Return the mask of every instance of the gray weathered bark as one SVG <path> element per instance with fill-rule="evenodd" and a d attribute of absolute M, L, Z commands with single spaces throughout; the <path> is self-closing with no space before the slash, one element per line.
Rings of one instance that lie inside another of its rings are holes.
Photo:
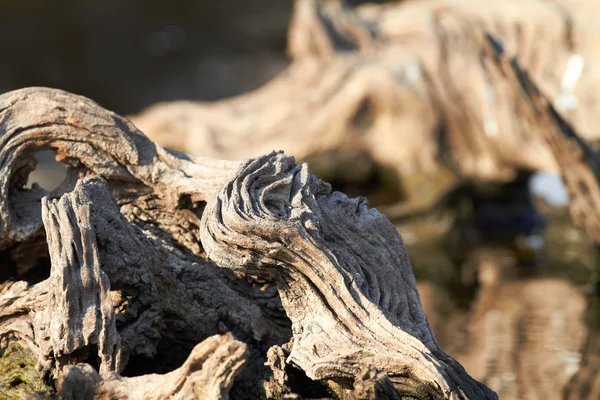
<path fill-rule="evenodd" d="M 0 253 L 3 273 L 9 277 L 0 288 L 0 343 L 17 342 L 32 351 L 43 374 L 58 383 L 59 395 L 73 399 L 81 386 L 92 397 L 226 398 L 229 389 L 233 398 L 277 397 L 290 390 L 300 392 L 307 389 L 287 378 L 302 371 L 318 385 L 338 392 L 342 397 L 421 398 L 497 398 L 491 390 L 472 379 L 456 361 L 442 352 L 434 338 L 422 308 L 408 257 L 397 230 L 362 199 L 349 199 L 282 154 L 274 153 L 240 163 L 194 158 L 156 146 L 126 120 L 84 98 L 56 90 L 33 87 L 0 96 Z M 33 152 L 50 148 L 69 169 L 65 182 L 53 191 L 23 187 L 34 164 Z M 125 377 L 145 366 L 160 374 Z M 149 388 L 157 382 L 163 382 L 159 392 Z M 268 358 L 270 369 L 262 365 Z"/>
<path fill-rule="evenodd" d="M 209 201 L 202 218 L 201 237 L 209 256 L 220 265 L 258 275 L 277 282 L 284 307 L 292 322 L 294 340 L 288 360 L 301 368 L 313 379 L 352 379 L 362 370 L 371 366 L 381 368 L 396 385 L 406 388 L 406 395 L 430 396 L 434 398 L 454 397 L 463 392 L 468 398 L 486 398 L 492 394 L 479 383 L 467 377 L 462 367 L 439 349 L 422 308 L 407 253 L 395 228 L 384 216 L 369 208 L 365 199 L 349 199 L 309 173 L 306 166 L 297 166 L 292 158 L 275 154 L 250 161 L 241 168 L 237 177 Z"/>

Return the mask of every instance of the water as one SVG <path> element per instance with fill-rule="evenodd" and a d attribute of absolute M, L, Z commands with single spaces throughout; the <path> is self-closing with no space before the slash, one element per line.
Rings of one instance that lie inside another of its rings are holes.
<path fill-rule="evenodd" d="M 398 226 L 400 232 L 413 237 L 407 245 L 418 280 L 419 291 L 431 325 L 443 349 L 459 361 L 471 375 L 496 391 L 502 399 L 527 399 L 598 398 L 600 391 L 596 380 L 600 359 L 597 355 L 600 348 L 599 325 L 589 317 L 598 315 L 598 298 L 592 293 L 597 276 L 597 260 L 596 249 L 588 243 L 584 233 L 571 226 L 568 215 L 564 209 L 547 213 L 547 227 L 543 235 L 545 247 L 536 249 L 535 257 L 525 254 L 521 248 L 495 243 L 465 249 L 461 263 L 457 265 L 456 258 L 443 243 L 453 225 L 447 221 L 440 223 L 439 219 L 422 220 Z"/>

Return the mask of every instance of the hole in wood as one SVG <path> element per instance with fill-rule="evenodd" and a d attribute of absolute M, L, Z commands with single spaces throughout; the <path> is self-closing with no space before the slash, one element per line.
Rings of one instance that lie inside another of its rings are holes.
<path fill-rule="evenodd" d="M 288 376 L 287 384 L 293 392 L 299 394 L 303 398 L 331 398 L 332 393 L 330 393 L 325 384 L 319 381 L 314 381 L 307 377 L 304 371 L 287 364 L 285 369 Z"/>
<path fill-rule="evenodd" d="M 13 379 L 10 384 L 12 387 L 16 387 L 25 382 L 19 377 L 17 377 Z"/>
<path fill-rule="evenodd" d="M 101 362 L 99 355 L 98 344 L 91 344 L 76 350 L 72 352 L 68 356 L 69 360 L 69 364 L 75 364 L 79 362 L 88 364 L 93 367 L 98 372 Z"/>
<path fill-rule="evenodd" d="M 14 245 L 5 250 L 0 252 L 0 283 L 9 280 L 20 281 L 26 281 L 32 285 L 49 278 L 51 266 L 48 250 L 45 239 L 45 233 L 42 231 L 27 240 Z"/>
<path fill-rule="evenodd" d="M 122 376 L 131 377 L 139 376 L 149 374 L 164 374 L 172 371 L 182 366 L 189 356 L 195 345 L 203 339 L 192 340 L 188 340 L 181 338 L 173 339 L 169 340 L 163 340 L 158 344 L 156 355 L 153 357 L 139 354 L 130 356 L 126 366 L 121 373 Z"/>
<path fill-rule="evenodd" d="M 130 356 L 126 368 L 121 372 L 121 376 L 130 377 L 141 376 L 141 375 L 157 373 L 158 367 L 156 360 L 142 355 L 134 355 Z"/>
<path fill-rule="evenodd" d="M 28 180 L 26 186 L 27 189 L 31 189 L 33 184 L 36 183 L 47 190 L 51 191 L 60 185 L 60 183 L 66 178 L 66 168 L 61 164 L 55 160 L 54 152 L 50 150 L 36 152 L 35 156 L 37 163 L 36 169 L 29 174 Z"/>

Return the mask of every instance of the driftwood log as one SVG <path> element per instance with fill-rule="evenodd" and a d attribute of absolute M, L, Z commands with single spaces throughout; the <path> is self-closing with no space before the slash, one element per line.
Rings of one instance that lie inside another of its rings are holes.
<path fill-rule="evenodd" d="M 276 152 L 239 163 L 189 157 L 154 144 L 126 120 L 87 99 L 58 90 L 31 88 L 0 95 L 0 252 L 2 279 L 0 290 L 0 343 L 4 351 L 17 345 L 35 358 L 41 376 L 56 386 L 58 396 L 67 399 L 92 398 L 279 398 L 290 392 L 307 397 L 453 399 L 495 399 L 496 394 L 473 378 L 454 360 L 439 348 L 423 311 L 408 256 L 396 228 L 362 199 L 350 199 L 319 179 L 292 158 Z M 64 183 L 50 192 L 34 184 L 30 189 L 25 186 L 29 172 L 35 168 L 34 152 L 50 148 L 68 169 Z M 39 394 L 32 397 L 47 398 L 52 394 Z"/>
<path fill-rule="evenodd" d="M 532 124 L 527 110 L 515 103 L 511 85 L 486 52 L 486 42 L 478 32 L 485 31 L 501 39 L 509 56 L 516 56 L 557 111 L 587 140 L 597 139 L 598 74 L 594 72 L 600 62 L 597 44 L 600 32 L 594 18 L 598 12 L 598 2 L 533 0 L 503 1 L 482 7 L 478 0 L 437 0 L 365 5 L 352 10 L 338 0 L 297 0 L 289 32 L 288 50 L 293 62 L 284 72 L 260 89 L 242 96 L 212 103 L 177 102 L 156 105 L 131 118 L 135 125 L 159 143 L 196 155 L 227 159 L 239 159 L 262 154 L 276 148 L 307 162 L 318 176 L 331 181 L 369 182 L 377 179 L 404 188 L 403 199 L 416 204 L 428 204 L 459 177 L 495 180 L 510 180 L 517 168 L 558 171 L 557 164 L 538 124 Z"/>

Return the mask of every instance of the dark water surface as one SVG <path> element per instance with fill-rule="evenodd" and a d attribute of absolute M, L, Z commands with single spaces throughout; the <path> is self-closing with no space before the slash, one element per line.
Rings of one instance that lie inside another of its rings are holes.
<path fill-rule="evenodd" d="M 405 239 L 418 280 L 420 294 L 430 322 L 443 349 L 454 357 L 476 378 L 495 390 L 502 399 L 576 399 L 599 398 L 600 346 L 599 302 L 593 286 L 597 279 L 597 252 L 581 231 L 572 227 L 566 210 L 554 210 L 547 214 L 547 227 L 542 236 L 546 243 L 534 253 L 521 243 L 524 238 L 518 238 L 511 245 L 494 243 L 469 248 L 458 242 L 443 243 L 442 235 L 455 227 L 450 222 L 450 218 L 420 221 L 397 226 Z"/>

